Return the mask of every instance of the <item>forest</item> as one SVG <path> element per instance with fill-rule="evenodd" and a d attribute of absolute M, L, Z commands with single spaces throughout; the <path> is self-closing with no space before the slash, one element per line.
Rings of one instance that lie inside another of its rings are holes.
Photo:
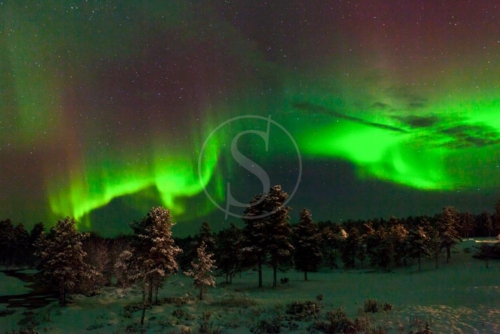
<path fill-rule="evenodd" d="M 60 220 L 48 230 L 42 223 L 38 223 L 28 232 L 21 223 L 15 224 L 8 219 L 0 221 L 0 263 L 5 269 L 36 268 L 36 284 L 44 290 L 57 296 L 61 307 L 72 301 L 72 295 L 95 296 L 105 287 L 115 286 L 125 289 L 135 286 L 140 287 L 142 296 L 134 310 L 140 312 L 140 326 L 144 325 L 147 310 L 160 303 L 159 293 L 169 277 L 178 273 L 191 277 L 197 300 L 202 301 L 218 278 L 222 287 L 231 286 L 234 277 L 248 270 L 257 272 L 255 284 L 259 289 L 267 286 L 263 280 L 264 267 L 272 271 L 271 289 L 288 283 L 287 272 L 293 270 L 303 273 L 303 280 L 308 281 L 308 274 L 322 270 L 349 269 L 368 269 L 383 273 L 399 268 L 415 265 L 419 273 L 423 259 L 432 259 L 435 270 L 439 270 L 440 263 L 453 261 L 452 248 L 466 238 L 491 237 L 500 233 L 500 200 L 496 203 L 494 215 L 485 211 L 479 214 L 458 211 L 450 206 L 443 207 L 442 211 L 432 216 L 363 220 L 348 220 L 340 224 L 329 221 L 314 222 L 309 209 L 303 209 L 292 219 L 291 207 L 284 205 L 288 196 L 279 186 L 274 186 L 266 193 L 256 195 L 245 210 L 241 224 L 232 223 L 219 231 L 212 231 L 209 222 L 202 222 L 197 235 L 179 238 L 172 235 L 173 218 L 169 210 L 162 207 L 152 208 L 142 220 L 129 223 L 132 233 L 105 239 L 94 232 L 82 233 L 77 231 L 74 219 L 70 217 Z M 500 258 L 496 243 L 485 243 L 469 255 L 483 260 L 488 267 L 489 260 Z M 343 332 L 328 325 L 324 332 Z"/>

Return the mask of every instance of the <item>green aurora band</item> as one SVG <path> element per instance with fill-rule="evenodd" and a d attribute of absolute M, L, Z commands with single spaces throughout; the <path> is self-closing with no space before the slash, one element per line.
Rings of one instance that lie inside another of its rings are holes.
<path fill-rule="evenodd" d="M 94 210 L 104 206 L 117 197 L 134 194 L 140 196 L 142 191 L 154 186 L 159 194 L 162 205 L 169 208 L 175 216 L 186 216 L 186 208 L 179 199 L 185 197 L 191 197 L 201 192 L 215 173 L 214 169 L 217 161 L 217 153 L 213 150 L 207 150 L 201 176 L 199 177 L 197 171 L 197 160 L 189 158 L 185 155 L 171 156 L 159 153 L 148 159 L 137 161 L 133 164 L 124 161 L 134 161 L 133 159 L 125 160 L 91 161 L 87 166 L 71 173 L 68 183 L 61 184 L 60 179 L 54 179 L 49 188 L 49 197 L 51 209 L 57 216 L 70 215 L 85 223 L 86 227 L 90 227 L 88 214 Z M 201 209 L 197 214 L 208 212 Z"/>
<path fill-rule="evenodd" d="M 28 222 L 33 216 L 18 214 L 20 206 L 48 224 L 67 215 L 77 218 L 82 229 L 92 227 L 92 213 L 118 199 L 127 197 L 136 211 L 145 213 L 151 203 L 160 203 L 169 208 L 177 221 L 200 217 L 217 209 L 204 197 L 203 188 L 209 186 L 214 197 L 224 199 L 226 176 L 238 167 L 227 153 L 227 145 L 238 128 L 223 134 L 206 148 L 201 179 L 198 175 L 198 152 L 209 133 L 225 120 L 242 115 L 270 116 L 292 133 L 305 160 L 346 161 L 354 166 L 359 179 L 373 179 L 429 192 L 473 191 L 500 187 L 500 105 L 498 21 L 492 9 L 491 21 L 483 21 L 487 11 L 473 11 L 475 4 L 449 2 L 447 8 L 480 16 L 473 21 L 476 31 L 464 25 L 452 25 L 446 10 L 422 11 L 398 11 L 396 3 L 364 1 L 364 6 L 335 2 L 339 7 L 330 11 L 311 2 L 303 2 L 308 11 L 300 11 L 285 1 L 260 9 L 249 2 L 130 1 L 122 3 L 68 2 L 5 2 L 0 4 L 0 157 L 5 172 L 0 175 L 1 186 L 5 188 L 3 213 Z M 425 20 L 419 27 L 401 21 L 398 13 Z M 281 162 L 295 160 L 294 153 L 278 147 Z M 320 179 L 333 170 L 321 165 L 312 173 Z M 255 162 L 272 165 L 273 156 L 253 156 Z M 192 210 L 187 202 L 196 199 L 197 206 Z M 387 17 L 382 26 L 374 17 Z M 256 140 L 256 154 L 262 144 Z"/>
<path fill-rule="evenodd" d="M 299 130 L 298 139 L 301 149 L 306 156 L 339 158 L 352 163 L 356 166 L 359 178 L 371 177 L 419 189 L 435 191 L 448 191 L 498 187 L 500 183 L 498 153 L 500 146 L 500 98 L 486 101 L 468 101 L 433 105 L 429 113 L 435 121 L 431 126 L 413 127 L 389 117 L 382 118 L 380 113 L 370 119 L 376 113 L 365 113 L 362 122 L 322 115 L 325 121 L 319 122 L 305 132 Z M 333 104 L 332 108 L 339 107 Z"/>

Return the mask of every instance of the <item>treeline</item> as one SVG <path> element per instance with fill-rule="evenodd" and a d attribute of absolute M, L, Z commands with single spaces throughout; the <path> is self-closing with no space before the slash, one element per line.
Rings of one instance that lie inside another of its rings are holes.
<path fill-rule="evenodd" d="M 450 206 L 444 207 L 442 212 L 432 217 L 423 216 L 417 217 L 349 221 L 339 224 L 328 221 L 315 223 L 308 209 L 303 209 L 296 220 L 291 223 L 290 212 L 291 208 L 285 205 L 288 195 L 278 186 L 274 186 L 266 193 L 255 196 L 242 214 L 243 227 L 239 228 L 233 223 L 215 234 L 208 223 L 202 223 L 198 234 L 185 238 L 173 238 L 171 230 L 173 223 L 169 210 L 154 207 L 141 221 L 130 223 L 133 235 L 103 238 L 94 233 L 79 233 L 72 218 L 62 219 L 47 232 L 40 222 L 29 233 L 22 224 L 14 226 L 10 220 L 0 221 L 0 263 L 6 267 L 17 266 L 35 267 L 39 269 L 38 282 L 45 288 L 58 294 L 64 306 L 67 294 L 78 293 L 89 295 L 97 293 L 101 287 L 116 284 L 125 288 L 133 284 L 140 284 L 143 289 L 143 300 L 144 308 L 158 300 L 158 291 L 169 276 L 181 270 L 192 278 L 201 300 L 206 287 L 216 285 L 212 275 L 225 277 L 225 284 L 230 284 L 234 276 L 245 270 L 254 269 L 258 272 L 258 286 L 263 287 L 262 272 L 264 265 L 273 269 L 272 286 L 277 287 L 277 271 L 285 271 L 293 268 L 304 273 L 304 280 L 308 279 L 307 273 L 318 271 L 321 267 L 338 268 L 341 262 L 344 268 L 362 268 L 368 266 L 386 271 L 391 268 L 417 263 L 420 271 L 422 258 L 433 258 L 436 268 L 442 256 L 450 260 L 452 247 L 463 238 L 495 235 L 500 232 L 500 200 L 493 216 L 485 212 L 479 215 L 458 212 Z"/>
<path fill-rule="evenodd" d="M 36 223 L 29 233 L 21 222 L 15 226 L 10 219 L 0 220 L 0 264 L 8 268 L 12 266 L 34 266 L 36 259 L 34 255 L 35 250 L 34 243 L 44 230 L 44 226 L 43 223 Z"/>

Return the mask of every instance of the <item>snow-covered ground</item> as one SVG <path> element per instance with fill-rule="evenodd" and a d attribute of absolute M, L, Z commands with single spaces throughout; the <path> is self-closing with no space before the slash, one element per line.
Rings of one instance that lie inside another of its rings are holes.
<path fill-rule="evenodd" d="M 0 272 L 0 296 L 25 294 L 31 292 L 32 290 L 24 286 L 27 284 L 18 279 L 13 277 L 7 276 L 4 272 Z M 29 271 L 20 271 L 23 272 L 31 272 Z"/>
<path fill-rule="evenodd" d="M 278 277 L 288 277 L 290 282 L 275 289 L 270 288 L 272 270 L 265 270 L 264 275 L 265 288 L 257 289 L 257 272 L 249 271 L 235 277 L 231 286 L 211 289 L 202 303 L 194 300 L 196 294 L 191 285 L 191 279 L 182 275 L 171 277 L 161 291 L 160 297 L 184 296 L 189 295 L 194 299 L 179 307 L 171 304 L 156 306 L 146 312 L 146 327 L 148 333 L 169 333 L 174 329 L 179 331 L 184 326 L 190 326 L 194 333 L 199 326 L 201 314 L 205 311 L 212 311 L 213 327 L 221 326 L 227 333 L 250 333 L 249 327 L 255 326 L 260 319 L 267 319 L 285 311 L 286 305 L 294 301 L 316 301 L 316 296 L 323 294 L 323 312 L 341 307 L 352 317 L 359 315 L 366 299 L 376 299 L 381 303 L 387 302 L 393 305 L 393 311 L 375 313 L 371 323 L 385 326 L 392 333 L 398 333 L 398 328 L 404 328 L 403 333 L 418 329 L 413 324 L 429 322 L 434 333 L 500 333 L 500 261 L 491 261 L 487 269 L 484 262 L 472 258 L 473 248 L 476 244 L 474 240 L 467 240 L 453 249 L 451 263 L 440 262 L 440 269 L 434 269 L 433 260 L 424 260 L 421 272 L 417 272 L 416 264 L 387 273 L 375 272 L 370 269 L 328 271 L 309 274 L 309 281 L 304 282 L 302 273 L 291 271 L 280 273 Z M 41 323 L 36 327 L 40 332 L 61 333 L 123 333 L 140 319 L 140 311 L 132 313 L 129 319 L 124 309 L 124 305 L 140 301 L 142 293 L 136 288 L 123 290 L 115 287 L 104 288 L 101 295 L 91 297 L 75 296 L 73 305 L 63 308 L 53 305 L 35 311 L 33 317 Z M 19 310 L 14 314 L 0 318 L 1 332 L 18 328 L 17 323 L 27 316 L 21 314 L 26 310 Z M 10 278 L 1 275 L 0 295 L 26 292 L 19 282 L 12 282 Z M 253 300 L 256 304 L 247 308 L 239 307 L 215 306 L 218 301 L 228 300 L 231 296 Z M 171 314 L 179 308 L 189 315 L 180 320 Z M 299 322 L 299 328 L 293 331 L 297 333 L 305 332 L 308 324 Z M 471 253 L 464 253 L 465 248 L 471 249 Z"/>

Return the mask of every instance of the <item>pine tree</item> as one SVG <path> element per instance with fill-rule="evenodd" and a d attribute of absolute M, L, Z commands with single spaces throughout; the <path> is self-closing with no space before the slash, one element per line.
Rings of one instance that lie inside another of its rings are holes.
<path fill-rule="evenodd" d="M 428 237 L 428 248 L 430 256 L 434 259 L 435 266 L 436 270 L 439 266 L 439 260 L 442 256 L 443 250 L 443 246 L 441 238 L 438 230 L 430 225 L 428 222 L 424 222 L 424 228 Z"/>
<path fill-rule="evenodd" d="M 360 233 L 356 227 L 352 227 L 347 234 L 343 240 L 341 244 L 340 252 L 342 261 L 346 268 L 355 268 L 355 261 L 359 246 L 360 242 Z M 341 232 L 346 233 L 342 228 Z"/>
<path fill-rule="evenodd" d="M 376 232 L 377 245 L 374 251 L 374 257 L 372 260 L 374 265 L 381 267 L 386 271 L 387 271 L 391 262 L 391 259 L 394 255 L 394 249 L 391 238 L 390 239 L 389 234 L 385 227 L 380 227 Z"/>
<path fill-rule="evenodd" d="M 177 272 L 178 268 L 176 257 L 182 251 L 176 246 L 172 236 L 171 229 L 173 225 L 171 218 L 170 211 L 158 206 L 157 208 L 152 208 L 148 215 L 139 222 L 132 223 L 131 226 L 134 231 L 134 237 L 131 244 L 133 257 L 129 266 L 129 271 L 135 273 L 130 279 L 135 280 L 142 279 L 144 292 L 148 288 L 147 294 L 148 302 L 152 304 L 153 289 L 156 293 L 156 300 L 158 297 L 158 289 L 171 274 Z"/>
<path fill-rule="evenodd" d="M 197 248 L 202 244 L 200 243 L 205 243 L 207 253 L 215 253 L 217 245 L 216 244 L 216 238 L 208 222 L 203 222 L 200 227 L 199 233 L 197 238 L 199 244 Z"/>
<path fill-rule="evenodd" d="M 129 250 L 123 250 L 118 256 L 116 261 L 114 265 L 114 272 L 117 279 L 118 283 L 120 283 L 123 289 L 127 288 L 132 280 L 133 277 L 137 277 L 138 273 L 133 271 L 135 268 L 131 266 L 133 255 Z"/>
<path fill-rule="evenodd" d="M 390 227 L 389 232 L 390 243 L 392 243 L 393 247 L 393 258 L 396 266 L 402 266 L 402 260 L 406 257 L 407 253 L 407 246 L 406 239 L 408 235 L 408 232 L 404 226 L 398 222 Z"/>
<path fill-rule="evenodd" d="M 242 269 L 242 253 L 241 249 L 243 244 L 243 235 L 241 229 L 237 228 L 232 222 L 229 228 L 220 231 L 218 237 L 217 236 L 218 245 L 216 249 L 216 259 L 218 266 L 218 274 L 226 276 L 226 283 L 231 284 L 233 276 Z"/>
<path fill-rule="evenodd" d="M 23 223 L 19 223 L 13 230 L 13 249 L 14 253 L 13 256 L 15 264 L 19 265 L 28 263 L 30 255 L 30 236 L 28 232 L 24 227 Z"/>
<path fill-rule="evenodd" d="M 461 240 L 459 233 L 457 229 L 458 217 L 458 212 L 454 208 L 450 206 L 445 206 L 443 210 L 442 214 L 440 215 L 438 228 L 439 236 L 441 240 L 442 246 L 446 248 L 446 259 L 448 264 L 451 257 L 451 249 L 457 242 Z"/>
<path fill-rule="evenodd" d="M 161 207 L 157 207 L 151 209 L 147 216 L 139 222 L 134 222 L 129 225 L 134 231 L 134 235 L 131 243 L 131 247 L 133 256 L 129 257 L 127 253 L 120 257 L 124 260 L 128 258 L 130 262 L 125 265 L 127 275 L 131 281 L 141 281 L 143 293 L 142 307 L 141 326 L 144 322 L 146 306 L 152 304 L 153 296 L 153 291 L 158 302 L 158 290 L 163 284 L 165 279 L 178 270 L 178 266 L 176 258 L 181 251 L 181 249 L 175 245 L 171 230 L 173 225 L 170 213 L 170 211 Z"/>
<path fill-rule="evenodd" d="M 337 250 L 339 249 L 340 245 L 340 240 L 338 235 L 340 231 L 340 227 L 336 224 L 332 224 L 331 226 L 326 226 L 321 230 L 322 242 L 322 252 L 324 256 L 327 260 L 328 266 L 332 269 L 337 266 L 336 261 Z"/>
<path fill-rule="evenodd" d="M 42 222 L 40 222 L 35 224 L 30 232 L 29 247 L 29 254 L 28 263 L 32 266 L 36 266 L 36 258 L 34 254 L 35 254 L 36 250 L 34 245 L 36 241 L 39 237 L 45 230 L 44 226 Z"/>
<path fill-rule="evenodd" d="M 10 219 L 0 221 L 0 249 L 2 250 L 0 253 L 0 264 L 3 264 L 7 266 L 12 265 L 15 244 L 14 237 L 14 227 Z"/>
<path fill-rule="evenodd" d="M 269 252 L 269 264 L 273 269 L 273 287 L 277 287 L 277 271 L 278 267 L 288 262 L 292 257 L 294 248 L 291 242 L 293 232 L 288 221 L 290 217 L 288 214 L 291 208 L 283 205 L 288 197 L 288 194 L 281 190 L 281 186 L 274 186 L 271 189 L 267 197 L 266 204 L 267 208 L 265 210 L 268 212 L 274 212 L 268 218 L 269 225 L 268 226 L 267 237 L 268 243 L 267 247 Z"/>
<path fill-rule="evenodd" d="M 475 227 L 475 221 L 474 216 L 473 214 L 469 212 L 464 212 L 466 213 L 461 213 L 459 216 L 459 230 L 460 236 L 464 238 L 468 238 L 471 237 Z"/>
<path fill-rule="evenodd" d="M 491 237 L 491 234 L 493 230 L 493 223 L 490 214 L 487 212 L 489 211 L 484 210 L 481 214 L 479 219 L 480 223 L 480 226 L 483 231 L 485 231 L 485 235 L 487 234 L 488 237 Z"/>
<path fill-rule="evenodd" d="M 418 226 L 408 232 L 407 243 L 408 254 L 412 259 L 417 259 L 418 263 L 418 271 L 421 272 L 421 261 L 422 257 L 430 255 L 428 247 L 429 238 L 427 235 L 426 231 L 423 226 Z"/>
<path fill-rule="evenodd" d="M 87 255 L 84 261 L 100 274 L 100 279 L 94 279 L 86 282 L 89 290 L 96 291 L 110 282 L 113 270 L 110 258 L 109 242 L 94 232 L 91 232 L 87 238 L 86 237 L 82 244 L 83 249 Z"/>
<path fill-rule="evenodd" d="M 203 293 L 206 288 L 210 286 L 215 287 L 215 281 L 214 277 L 212 273 L 213 269 L 218 268 L 214 265 L 215 261 L 212 258 L 213 254 L 207 253 L 205 244 L 202 240 L 201 246 L 197 248 L 197 257 L 191 264 L 192 269 L 188 271 L 184 272 L 184 274 L 190 277 L 193 277 L 194 282 L 193 283 L 194 286 L 199 289 L 199 300 L 203 300 Z"/>
<path fill-rule="evenodd" d="M 288 222 L 289 217 L 288 214 L 290 208 L 284 204 L 289 195 L 282 190 L 281 186 L 277 185 L 270 188 L 268 193 L 255 196 L 251 201 L 244 213 L 243 221 L 245 222 L 244 233 L 246 244 L 243 250 L 246 262 L 257 265 L 259 276 L 259 287 L 262 287 L 262 267 L 268 255 L 268 265 L 273 268 L 273 287 L 277 286 L 277 268 L 291 258 L 293 247 L 290 241 L 292 232 Z"/>
<path fill-rule="evenodd" d="M 370 264 L 374 265 L 376 262 L 376 249 L 379 243 L 378 237 L 376 232 L 372 225 L 372 221 L 368 221 L 364 226 L 365 231 L 362 237 L 362 242 L 365 249 L 365 254 L 368 258 L 370 260 Z"/>
<path fill-rule="evenodd" d="M 374 229 L 370 223 L 364 225 L 367 230 L 363 236 L 363 240 L 366 245 L 366 253 L 370 260 L 370 264 L 376 267 L 380 267 L 387 271 L 391 262 L 391 260 L 394 256 L 394 245 L 388 229 L 384 227 L 384 225 L 380 224 L 377 229 Z"/>
<path fill-rule="evenodd" d="M 208 222 L 203 222 L 200 227 L 199 232 L 190 243 L 188 253 L 184 261 L 188 262 L 189 264 L 196 258 L 197 254 L 197 250 L 203 241 L 204 242 L 209 253 L 215 253 L 217 245 L 216 244 L 216 238 L 209 225 Z"/>
<path fill-rule="evenodd" d="M 48 288 L 58 291 L 60 298 L 60 303 L 63 307 L 66 303 L 66 296 L 76 290 L 83 279 L 97 274 L 83 261 L 86 254 L 82 248 L 82 241 L 85 235 L 78 233 L 75 227 L 75 223 L 74 219 L 68 217 L 62 220 L 59 220 L 48 235 L 42 232 L 35 244 L 37 250 L 35 254 L 40 260 L 39 270 L 39 280 Z"/>
<path fill-rule="evenodd" d="M 321 247 L 321 236 L 318 231 L 318 229 L 312 218 L 310 211 L 304 208 L 300 215 L 300 220 L 294 231 L 294 246 L 295 250 L 294 255 L 295 269 L 304 272 L 304 280 L 307 281 L 307 272 L 316 272 L 320 266 L 322 258 Z"/>
<path fill-rule="evenodd" d="M 364 262 L 366 258 L 366 249 L 363 240 L 363 238 L 361 237 L 359 246 L 358 247 L 356 255 L 356 259 L 360 261 L 361 265 L 361 268 L 363 268 Z"/>
<path fill-rule="evenodd" d="M 256 265 L 258 274 L 258 286 L 260 289 L 263 285 L 262 280 L 262 268 L 268 251 L 267 248 L 267 242 L 266 237 L 268 221 L 263 218 L 252 218 L 261 215 L 261 211 L 256 208 L 256 203 L 259 203 L 261 197 L 258 195 L 250 202 L 250 206 L 245 210 L 243 219 L 245 226 L 243 230 L 244 238 L 243 258 L 245 265 L 249 266 Z"/>
<path fill-rule="evenodd" d="M 44 224 L 41 222 L 35 224 L 30 232 L 30 239 L 31 243 L 34 243 L 45 229 Z"/>

